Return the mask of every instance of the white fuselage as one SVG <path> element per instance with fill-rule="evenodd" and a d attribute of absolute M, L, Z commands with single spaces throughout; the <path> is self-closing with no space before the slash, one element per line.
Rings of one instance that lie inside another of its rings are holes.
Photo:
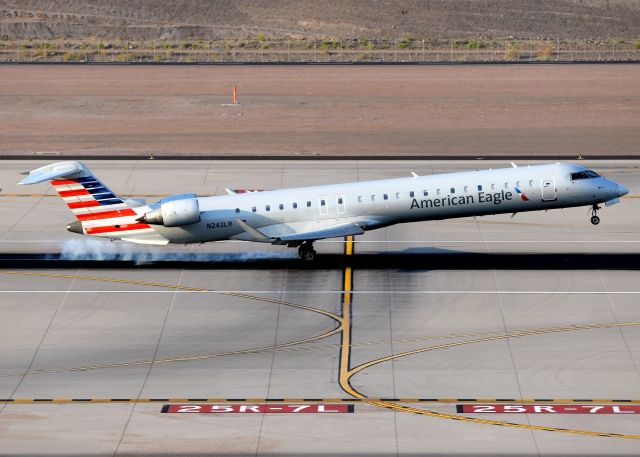
<path fill-rule="evenodd" d="M 276 237 L 293 233 L 317 231 L 338 224 L 352 222 L 366 231 L 402 222 L 423 221 L 493 214 L 543 210 L 596 204 L 614 200 L 628 191 L 622 186 L 599 175 L 585 179 L 572 179 L 572 173 L 588 170 L 582 166 L 567 164 L 552 164 L 490 170 L 485 170 L 383 180 L 337 184 L 197 198 L 202 216 L 199 223 L 178 227 L 153 226 L 155 230 L 171 243 L 191 243 L 230 239 L 251 240 L 249 235 L 237 222 L 238 218 L 268 236 Z M 136 213 L 143 214 L 154 207 L 150 205 L 136 208 Z"/>

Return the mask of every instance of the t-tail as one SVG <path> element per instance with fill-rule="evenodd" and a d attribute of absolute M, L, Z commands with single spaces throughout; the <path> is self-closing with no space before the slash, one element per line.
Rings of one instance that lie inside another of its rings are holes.
<path fill-rule="evenodd" d="M 67 225 L 68 230 L 75 233 L 129 241 L 148 244 L 166 244 L 167 240 L 160 236 L 150 225 L 135 220 L 145 212 L 138 213 L 134 208 L 146 206 L 142 203 L 121 198 L 111 190 L 101 181 L 92 174 L 88 167 L 77 161 L 70 161 L 51 164 L 32 171 L 18 184 L 25 185 L 35 184 L 49 181 L 59 195 L 74 214 L 77 220 Z"/>

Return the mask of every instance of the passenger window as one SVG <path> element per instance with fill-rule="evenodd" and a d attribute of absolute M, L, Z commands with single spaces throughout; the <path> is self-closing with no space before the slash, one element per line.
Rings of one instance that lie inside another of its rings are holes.
<path fill-rule="evenodd" d="M 358 196 L 357 199 L 359 203 L 362 203 L 362 196 Z"/>
<path fill-rule="evenodd" d="M 252 206 L 252 212 L 254 212 L 254 214 L 257 210 L 258 209 L 254 206 L 253 208 Z"/>
<path fill-rule="evenodd" d="M 338 204 L 343 204 L 343 199 L 344 198 L 340 197 L 338 199 Z"/>
<path fill-rule="evenodd" d="M 468 193 L 469 189 L 469 188 L 468 186 L 464 186 L 464 192 L 467 193 Z"/>
<path fill-rule="evenodd" d="M 519 187 L 521 186 L 521 182 L 520 181 L 516 181 L 516 186 Z"/>
<path fill-rule="evenodd" d="M 414 191 L 410 191 L 409 194 L 410 198 L 414 198 Z"/>
<path fill-rule="evenodd" d="M 325 206 L 326 204 L 325 200 L 323 198 L 320 202 L 321 204 L 321 206 Z"/>
<path fill-rule="evenodd" d="M 437 195 L 441 195 L 441 189 L 437 189 L 436 193 Z"/>
<path fill-rule="evenodd" d="M 423 196 L 426 196 L 424 197 L 428 196 L 428 192 L 427 190 L 423 190 Z"/>
<path fill-rule="evenodd" d="M 495 184 L 491 184 L 491 189 L 494 190 L 495 190 L 495 186 L 496 188 Z"/>
<path fill-rule="evenodd" d="M 266 208 L 265 206 L 266 211 L 270 211 L 270 205 L 266 205 Z"/>
<path fill-rule="evenodd" d="M 383 198 L 384 200 L 388 200 L 388 195 L 387 194 L 383 194 Z"/>
<path fill-rule="evenodd" d="M 396 194 L 396 199 L 400 199 L 400 194 L 398 191 Z"/>
<path fill-rule="evenodd" d="M 507 182 L 504 183 L 504 188 L 507 189 L 509 188 L 509 183 Z"/>
<path fill-rule="evenodd" d="M 451 195 L 452 194 L 455 194 L 455 188 L 452 187 L 450 190 Z"/>
<path fill-rule="evenodd" d="M 375 195 L 371 195 L 371 201 L 375 201 L 376 200 Z"/>
<path fill-rule="evenodd" d="M 297 209 L 298 206 L 296 202 L 295 201 L 292 205 L 294 209 Z"/>
<path fill-rule="evenodd" d="M 478 191 L 482 191 L 483 188 L 482 185 L 478 185 L 477 188 Z"/>
<path fill-rule="evenodd" d="M 283 204 L 279 204 L 279 209 L 282 210 L 284 209 L 284 205 Z"/>
<path fill-rule="evenodd" d="M 311 207 L 311 201 L 307 201 L 306 204 L 307 207 Z"/>
<path fill-rule="evenodd" d="M 530 180 L 529 182 L 529 186 L 532 187 L 534 186 L 534 180 Z"/>

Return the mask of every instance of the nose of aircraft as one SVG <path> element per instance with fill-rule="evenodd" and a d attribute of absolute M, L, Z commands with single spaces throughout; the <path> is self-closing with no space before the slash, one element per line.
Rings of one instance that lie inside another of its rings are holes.
<path fill-rule="evenodd" d="M 621 197 L 629 193 L 629 189 L 622 185 L 618 183 L 617 186 L 618 196 Z"/>

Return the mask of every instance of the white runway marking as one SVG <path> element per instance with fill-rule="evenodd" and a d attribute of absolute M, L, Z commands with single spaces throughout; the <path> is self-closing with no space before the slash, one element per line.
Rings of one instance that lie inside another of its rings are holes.
<path fill-rule="evenodd" d="M 347 291 L 341 290 L 288 290 L 286 291 L 278 290 L 175 290 L 170 290 L 0 290 L 0 294 L 23 293 L 36 293 L 40 294 L 51 293 L 81 294 L 94 293 L 129 293 L 152 294 L 203 294 L 207 293 L 218 294 L 326 294 L 342 294 Z M 351 290 L 350 293 L 355 294 L 427 294 L 474 295 L 478 294 L 491 295 L 495 294 L 506 295 L 620 295 L 635 295 L 640 294 L 640 291 L 463 291 L 449 290 L 427 291 L 401 291 L 379 290 Z"/>
<path fill-rule="evenodd" d="M 597 243 L 617 244 L 630 243 L 640 243 L 640 240 L 583 240 L 569 239 L 567 240 L 471 240 L 354 240 L 355 244 L 367 243 L 372 244 L 407 244 L 412 243 L 435 244 L 457 243 L 474 244 L 512 244 L 517 243 L 530 244 L 541 243 L 539 244 L 550 243 L 572 243 L 576 244 Z M 29 244 L 45 243 L 64 244 L 72 239 L 66 239 L 64 240 L 0 240 L 0 243 L 5 243 L 14 244 L 18 243 Z M 344 244 L 346 241 L 338 240 L 317 240 L 316 243 L 333 243 Z M 229 241 L 212 242 L 221 245 L 228 243 L 248 243 L 245 241 L 227 240 Z M 108 241 L 104 241 L 105 246 L 112 243 Z"/>

